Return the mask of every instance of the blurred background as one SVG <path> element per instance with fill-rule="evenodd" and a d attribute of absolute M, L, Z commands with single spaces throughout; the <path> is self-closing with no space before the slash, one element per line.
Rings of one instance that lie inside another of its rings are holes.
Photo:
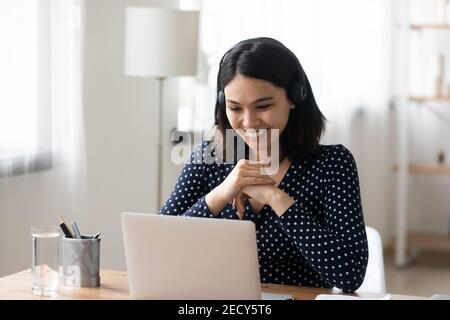
<path fill-rule="evenodd" d="M 213 127 L 216 79 L 220 57 L 233 45 L 246 38 L 264 36 L 277 38 L 296 54 L 309 78 L 315 97 L 329 123 L 322 144 L 343 144 L 354 154 L 359 171 L 365 222 L 379 232 L 383 241 L 387 291 L 412 295 L 450 294 L 450 1 L 444 0 L 162 0 L 1 0 L 0 8 L 0 277 L 31 266 L 30 226 L 56 225 L 60 214 L 69 222 L 76 221 L 82 233 L 102 232 L 101 268 L 126 269 L 121 235 L 120 212 L 155 213 L 171 191 L 182 165 L 171 160 L 174 144 L 170 136 L 175 132 L 200 133 Z M 140 22 L 139 14 L 132 14 L 130 10 L 148 7 L 198 12 L 198 24 L 179 20 L 178 33 L 153 18 L 153 28 Z M 139 64 L 139 53 L 163 51 L 170 44 L 183 48 Z M 159 41 L 139 42 L 146 29 L 160 33 Z M 181 65 L 193 53 L 195 60 L 187 73 Z M 153 64 L 164 69 L 165 63 L 172 65 L 166 73 L 151 72 Z M 130 62 L 136 62 L 134 71 L 144 69 L 140 75 L 130 71 Z"/>

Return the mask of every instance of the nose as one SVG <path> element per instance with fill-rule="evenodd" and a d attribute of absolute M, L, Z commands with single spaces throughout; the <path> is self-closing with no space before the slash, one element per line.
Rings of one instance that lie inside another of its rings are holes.
<path fill-rule="evenodd" d="M 243 114 L 242 123 L 242 127 L 245 129 L 251 129 L 258 128 L 259 122 L 258 114 L 255 112 L 251 110 L 246 110 Z"/>

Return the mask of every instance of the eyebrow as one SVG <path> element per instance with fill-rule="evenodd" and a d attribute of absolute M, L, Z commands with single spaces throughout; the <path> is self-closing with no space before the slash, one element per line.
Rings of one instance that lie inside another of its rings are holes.
<path fill-rule="evenodd" d="M 275 98 L 271 96 L 266 96 L 261 98 L 260 98 L 252 102 L 252 104 L 254 104 L 260 102 L 271 100 L 272 100 Z M 234 104 L 240 105 L 240 103 L 231 99 L 226 99 L 226 101 L 227 101 Z"/>

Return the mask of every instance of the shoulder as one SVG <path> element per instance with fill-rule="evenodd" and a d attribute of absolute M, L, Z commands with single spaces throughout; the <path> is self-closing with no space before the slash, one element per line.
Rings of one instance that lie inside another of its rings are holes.
<path fill-rule="evenodd" d="M 201 141 L 203 142 L 194 147 L 193 154 L 199 156 L 205 153 L 205 150 L 209 147 L 211 147 L 212 142 L 210 141 Z"/>
<path fill-rule="evenodd" d="M 188 162 L 194 164 L 202 164 L 207 163 L 214 162 L 215 158 L 215 146 L 213 142 L 211 141 L 203 141 L 202 143 L 196 146 L 191 154 L 191 155 Z"/>
<path fill-rule="evenodd" d="M 344 167 L 351 167 L 355 166 L 355 161 L 353 155 L 350 150 L 340 143 L 336 145 L 318 145 L 317 149 L 313 157 L 313 158 L 323 166 L 330 166 L 337 167 L 338 165 Z"/>
<path fill-rule="evenodd" d="M 349 158 L 353 159 L 353 156 L 350 150 L 343 145 L 342 144 L 339 144 L 335 145 L 319 145 L 318 148 L 318 153 L 323 157 L 328 158 L 326 159 L 337 158 Z"/>

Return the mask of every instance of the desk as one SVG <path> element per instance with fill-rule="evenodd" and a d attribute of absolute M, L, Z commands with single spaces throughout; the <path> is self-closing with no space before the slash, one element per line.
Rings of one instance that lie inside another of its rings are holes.
<path fill-rule="evenodd" d="M 31 276 L 30 269 L 0 278 L 0 299 L 23 300 L 31 299 L 36 300 L 44 299 L 73 300 L 124 300 L 129 299 L 128 282 L 128 277 L 126 272 L 109 270 L 101 270 L 100 274 L 101 280 L 101 286 L 94 288 L 74 288 L 60 285 L 58 296 L 52 298 L 46 297 L 42 297 L 32 294 L 31 289 Z M 262 292 L 290 294 L 297 300 L 313 300 L 319 294 L 324 294 L 337 293 L 330 289 L 304 287 L 283 285 L 267 284 L 262 284 Z M 398 295 L 393 294 L 391 299 L 398 300 L 425 299 L 425 297 Z M 371 293 L 358 293 L 359 296 L 376 298 L 383 295 Z"/>

